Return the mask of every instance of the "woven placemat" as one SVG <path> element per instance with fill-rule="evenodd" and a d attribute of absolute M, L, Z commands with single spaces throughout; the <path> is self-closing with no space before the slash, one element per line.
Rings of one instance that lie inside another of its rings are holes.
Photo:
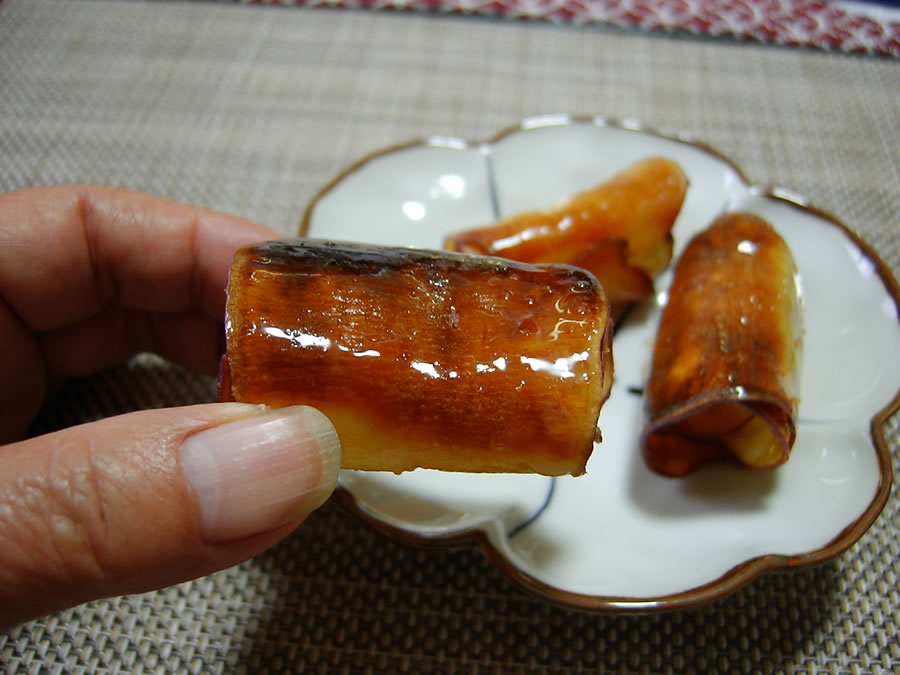
<path fill-rule="evenodd" d="M 900 189 L 896 134 L 900 126 L 900 71 L 892 61 L 797 50 L 742 46 L 463 18 L 195 3 L 4 1 L 0 3 L 0 190 L 64 182 L 91 182 L 124 186 L 244 215 L 292 234 L 310 197 L 342 168 L 373 149 L 433 134 L 483 139 L 529 115 L 560 111 L 639 119 L 654 127 L 699 137 L 737 161 L 752 180 L 788 187 L 838 217 L 876 248 L 897 276 L 900 271 Z M 267 553 L 232 569 L 155 593 L 98 601 L 0 633 L 0 671 L 16 672 L 521 672 L 535 669 L 551 672 L 896 672 L 900 664 L 900 503 L 896 486 L 881 517 L 851 550 L 816 568 L 767 575 L 726 599 L 695 610 L 648 616 L 594 615 L 553 607 L 521 590 L 475 549 L 424 550 L 395 543 L 328 504 L 287 540 Z M 214 383 L 144 355 L 120 368 L 69 383 L 34 423 L 37 433 L 134 409 L 212 400 Z M 896 466 L 900 465 L 900 422 L 895 415 L 886 429 Z"/>

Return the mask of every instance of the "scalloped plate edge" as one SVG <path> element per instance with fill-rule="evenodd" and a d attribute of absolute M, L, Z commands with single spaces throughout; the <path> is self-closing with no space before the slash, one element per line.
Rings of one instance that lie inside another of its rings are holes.
<path fill-rule="evenodd" d="M 767 572 L 814 566 L 835 558 L 855 544 L 873 524 L 883 509 L 890 495 L 893 479 L 892 460 L 884 430 L 887 420 L 900 410 L 900 389 L 893 399 L 870 419 L 870 433 L 879 466 L 879 480 L 874 496 L 862 514 L 828 543 L 816 550 L 796 555 L 767 554 L 744 561 L 708 583 L 680 592 L 653 598 L 589 595 L 559 589 L 535 578 L 518 568 L 498 551 L 484 530 L 476 528 L 459 531 L 445 536 L 426 536 L 388 524 L 369 512 L 346 487 L 339 485 L 332 499 L 339 506 L 374 529 L 403 543 L 423 547 L 478 546 L 501 572 L 528 591 L 555 605 L 570 609 L 612 613 L 657 613 L 694 607 L 725 598 Z M 301 237 L 308 231 L 314 212 L 320 200 L 350 175 L 377 158 L 405 149 L 421 146 L 440 146 L 454 148 L 477 148 L 492 144 L 511 134 L 541 127 L 575 124 L 590 124 L 651 135 L 697 148 L 729 166 L 750 190 L 762 197 L 778 201 L 815 216 L 824 222 L 838 228 L 873 264 L 882 283 L 900 315 L 900 286 L 887 265 L 869 244 L 835 216 L 813 205 L 803 197 L 783 188 L 762 186 L 750 182 L 743 171 L 733 160 L 706 143 L 687 135 L 660 131 L 637 120 L 563 114 L 550 114 L 526 118 L 518 124 L 504 129 L 486 140 L 476 141 L 434 136 L 392 145 L 367 154 L 347 167 L 318 191 L 305 210 L 298 230 Z"/>

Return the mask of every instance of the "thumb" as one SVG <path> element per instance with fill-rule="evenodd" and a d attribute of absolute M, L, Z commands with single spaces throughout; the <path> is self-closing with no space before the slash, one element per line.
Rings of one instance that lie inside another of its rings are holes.
<path fill-rule="evenodd" d="M 147 591 L 167 586 L 231 566 L 258 553 L 282 539 L 328 498 L 336 484 L 341 451 L 334 428 L 325 416 L 310 407 L 295 407 L 273 410 L 234 402 L 128 413 L 0 448 L 0 628 L 100 597 Z"/>

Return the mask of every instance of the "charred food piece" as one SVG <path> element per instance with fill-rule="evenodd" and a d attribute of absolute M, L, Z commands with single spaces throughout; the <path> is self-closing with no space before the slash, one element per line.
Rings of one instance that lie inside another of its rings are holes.
<path fill-rule="evenodd" d="M 657 335 L 647 393 L 648 424 L 643 437 L 643 454 L 650 468 L 667 476 L 682 476 L 711 461 L 733 460 L 756 470 L 770 470 L 786 462 L 795 439 L 798 398 L 798 372 L 802 333 L 795 264 L 788 246 L 767 221 L 750 213 L 727 213 L 691 241 L 679 259 Z"/>
<path fill-rule="evenodd" d="M 604 183 L 574 196 L 553 209 L 514 214 L 491 225 L 451 235 L 444 243 L 448 250 L 491 255 L 532 263 L 549 262 L 572 264 L 589 270 L 601 281 L 611 305 L 619 309 L 651 295 L 654 289 L 653 277 L 671 262 L 673 244 L 671 230 L 683 204 L 688 185 L 687 176 L 677 163 L 669 159 L 656 157 L 637 162 Z"/>
<path fill-rule="evenodd" d="M 565 265 L 536 266 L 480 256 L 300 240 L 280 240 L 242 248 L 234 257 L 229 280 L 226 316 L 226 347 L 220 384 L 220 398 L 279 407 L 296 404 L 314 405 L 332 419 L 343 444 L 343 468 L 401 472 L 419 467 L 467 472 L 535 472 L 549 475 L 582 474 L 595 442 L 600 409 L 609 394 L 613 372 L 609 308 L 601 286 L 589 272 Z"/>

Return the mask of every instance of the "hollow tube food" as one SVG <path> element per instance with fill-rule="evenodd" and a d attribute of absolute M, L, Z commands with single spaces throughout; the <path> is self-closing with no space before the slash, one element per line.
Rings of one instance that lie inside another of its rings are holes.
<path fill-rule="evenodd" d="M 731 460 L 757 470 L 771 470 L 787 461 L 795 438 L 802 329 L 796 267 L 787 244 L 766 220 L 749 213 L 726 213 L 691 240 L 678 261 L 658 330 L 646 394 L 648 422 L 641 439 L 645 461 L 655 471 L 666 476 L 684 476 L 708 462 Z"/>
<path fill-rule="evenodd" d="M 481 256 L 303 240 L 281 240 L 244 247 L 235 254 L 230 272 L 226 313 L 226 348 L 220 376 L 220 398 L 280 407 L 301 403 L 321 409 L 333 422 L 343 445 L 343 468 L 400 472 L 419 467 L 469 472 L 534 472 L 549 475 L 582 474 L 599 434 L 596 421 L 609 394 L 613 371 L 609 307 L 601 286 L 589 272 L 565 265 L 530 265 Z"/>
<path fill-rule="evenodd" d="M 678 163 L 668 158 L 652 157 L 635 163 L 601 184 L 575 195 L 553 208 L 513 214 L 493 224 L 450 235 L 443 244 L 448 250 L 497 256 L 530 263 L 550 262 L 576 265 L 592 272 L 602 283 L 610 303 L 617 309 L 650 296 L 654 291 L 653 277 L 670 264 L 673 247 L 671 230 L 683 204 L 688 186 L 687 176 Z"/>

